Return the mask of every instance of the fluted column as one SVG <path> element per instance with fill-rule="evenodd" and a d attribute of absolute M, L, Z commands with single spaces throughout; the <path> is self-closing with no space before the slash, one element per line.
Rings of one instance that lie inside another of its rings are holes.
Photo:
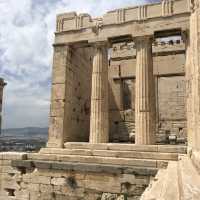
<path fill-rule="evenodd" d="M 155 139 L 156 119 L 155 94 L 155 86 L 153 73 L 153 69 L 152 46 L 152 41 L 150 37 L 140 37 L 136 39 L 137 56 L 136 61 L 136 91 L 135 118 L 136 130 L 135 143 L 139 145 L 150 145 L 155 143 Z"/>
<path fill-rule="evenodd" d="M 99 44 L 95 44 L 95 54 L 93 60 L 92 84 L 91 105 L 90 127 L 90 143 L 104 143 L 108 142 L 109 138 L 108 129 L 108 58 L 107 47 L 106 43 L 97 43 Z"/>

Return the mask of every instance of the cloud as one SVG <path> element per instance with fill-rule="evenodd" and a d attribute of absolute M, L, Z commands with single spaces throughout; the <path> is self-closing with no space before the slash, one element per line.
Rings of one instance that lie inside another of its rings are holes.
<path fill-rule="evenodd" d="M 50 97 L 51 64 L 52 62 L 52 46 L 55 28 L 56 14 L 63 12 L 74 11 L 79 13 L 84 12 L 90 13 L 93 16 L 100 16 L 107 11 L 111 9 L 133 5 L 144 3 L 146 1 L 138 0 L 117 0 L 113 1 L 103 0 L 50 0 L 46 1 L 42 0 L 0 0 L 0 77 L 3 77 L 8 83 L 5 89 L 3 117 L 4 117 L 3 124 L 4 128 L 13 127 L 36 126 L 48 126 L 49 101 Z"/>

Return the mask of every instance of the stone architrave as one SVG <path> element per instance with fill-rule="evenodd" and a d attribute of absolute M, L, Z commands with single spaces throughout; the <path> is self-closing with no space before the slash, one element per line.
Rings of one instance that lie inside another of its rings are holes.
<path fill-rule="evenodd" d="M 107 43 L 105 42 L 99 42 L 94 44 L 95 52 L 93 60 L 92 84 L 91 105 L 90 127 L 90 143 L 107 143 L 109 139 L 109 133 L 108 122 L 109 124 L 108 115 L 108 54 Z"/>
<path fill-rule="evenodd" d="M 150 36 L 140 37 L 136 38 L 136 46 L 137 50 L 136 61 L 136 91 L 135 114 L 135 120 L 136 128 L 135 143 L 139 145 L 150 145 L 155 144 L 156 121 L 156 117 L 155 94 L 155 83 L 153 72 L 153 68 L 152 45 L 152 40 Z"/>
<path fill-rule="evenodd" d="M 71 69 L 70 71 L 71 63 L 71 47 L 67 45 L 62 45 L 64 46 L 55 46 L 54 48 L 53 69 L 52 92 L 51 102 L 50 115 L 50 119 L 49 136 L 48 140 L 47 147 L 52 148 L 61 148 L 64 146 L 64 142 L 69 141 L 72 133 L 71 132 L 70 119 L 71 111 L 70 106 L 72 90 L 73 85 L 72 82 Z"/>

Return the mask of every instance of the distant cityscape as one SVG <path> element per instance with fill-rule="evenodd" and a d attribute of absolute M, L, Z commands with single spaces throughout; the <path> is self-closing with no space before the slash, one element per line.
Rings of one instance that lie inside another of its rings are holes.
<path fill-rule="evenodd" d="M 0 152 L 12 151 L 25 152 L 37 152 L 41 149 L 39 148 L 45 147 L 47 141 L 48 133 L 48 128 L 47 128 L 28 127 L 24 128 L 4 129 L 3 128 L 2 133 L 0 136 Z"/>

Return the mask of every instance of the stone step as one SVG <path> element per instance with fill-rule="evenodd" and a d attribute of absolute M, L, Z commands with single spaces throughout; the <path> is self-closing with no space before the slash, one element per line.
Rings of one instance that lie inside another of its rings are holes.
<path fill-rule="evenodd" d="M 31 153 L 29 154 L 28 155 L 28 160 L 34 160 L 53 161 L 51 160 L 62 162 L 69 162 L 86 163 L 103 164 L 120 165 L 125 166 L 123 165 L 130 166 L 146 167 L 159 168 L 166 167 L 168 162 L 165 160 L 159 160 L 145 159 L 125 158 L 104 157 L 96 156 L 91 156 L 71 155 L 63 155 L 53 154 L 35 153 Z"/>
<path fill-rule="evenodd" d="M 33 160 L 15 160 L 11 162 L 12 167 L 19 168 L 25 168 L 31 170 L 33 170 L 33 168 L 44 169 L 52 169 L 57 170 L 85 172 L 105 173 L 118 174 L 134 174 L 140 176 L 154 176 L 156 175 L 158 170 L 157 168 L 147 167 L 129 166 L 123 165 L 111 165 L 105 164 L 85 163 L 79 163 L 78 166 L 76 162 L 63 162 L 53 161 Z"/>
<path fill-rule="evenodd" d="M 200 198 L 200 175 L 195 167 L 189 157 L 185 156 L 180 156 L 180 159 L 178 163 L 178 169 L 179 175 L 178 182 L 179 180 L 180 198 L 182 200 L 190 200 L 188 199 L 195 200 L 199 200 Z"/>
<path fill-rule="evenodd" d="M 131 151 L 150 152 L 171 153 L 187 154 L 187 147 L 183 145 L 142 145 L 128 144 L 110 143 L 95 144 L 78 142 L 67 142 L 69 143 L 65 143 L 64 145 L 66 149 L 85 149 L 100 150 L 104 150 L 123 151 Z"/>
<path fill-rule="evenodd" d="M 157 174 L 143 194 L 140 200 L 149 200 L 153 199 L 158 200 L 179 200 L 179 192 L 178 179 L 177 162 L 172 162 L 174 161 L 170 162 L 169 163 L 167 169 L 160 169 Z"/>
<path fill-rule="evenodd" d="M 86 149 L 58 149 L 52 148 L 54 149 L 47 148 L 43 148 L 45 149 L 41 149 L 40 153 L 47 154 L 52 154 L 67 155 L 71 155 L 90 156 L 106 157 L 121 158 L 129 158 L 144 159 L 163 160 L 178 160 L 178 153 L 170 153 L 152 152 L 147 152 L 133 151 L 105 150 Z"/>

